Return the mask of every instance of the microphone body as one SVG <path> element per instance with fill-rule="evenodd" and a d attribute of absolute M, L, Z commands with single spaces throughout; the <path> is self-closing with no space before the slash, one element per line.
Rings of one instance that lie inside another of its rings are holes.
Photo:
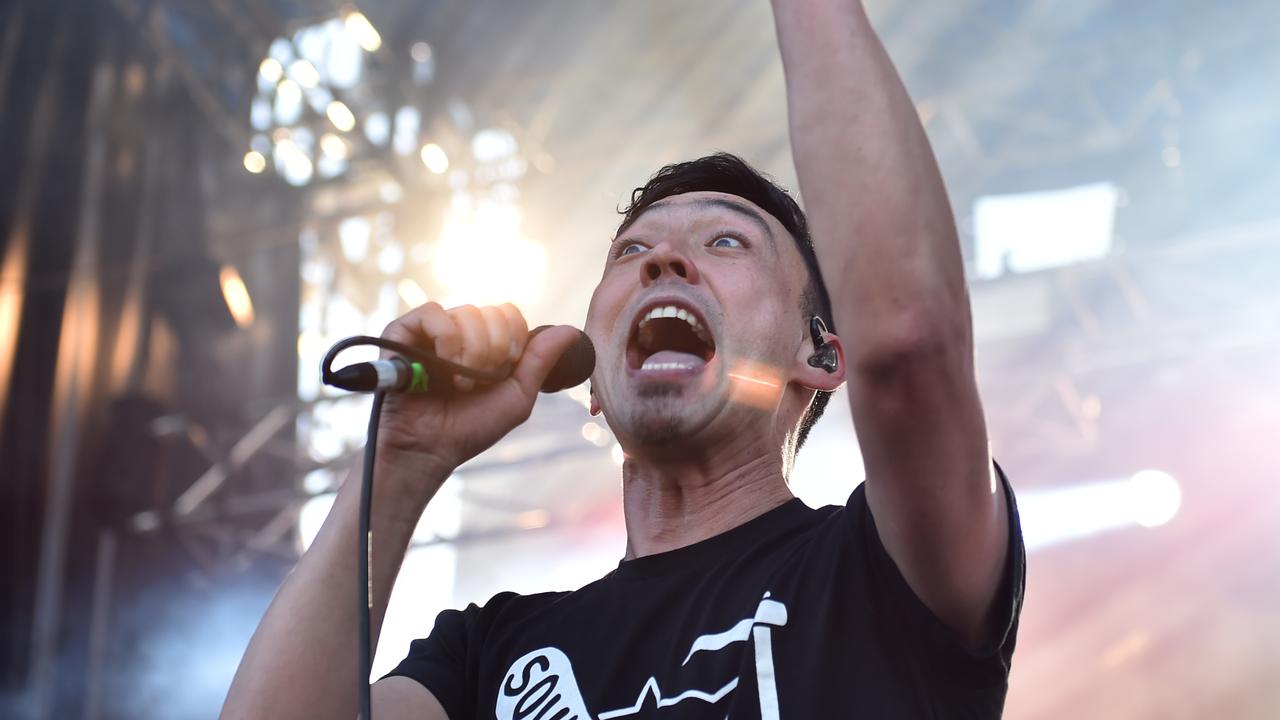
<path fill-rule="evenodd" d="M 327 384 L 346 390 L 357 392 L 373 392 L 382 391 L 394 393 L 413 392 L 426 392 L 429 388 L 429 381 L 415 384 L 415 376 L 425 381 L 428 377 L 422 364 L 418 362 L 410 362 L 398 357 L 354 364 L 335 371 Z"/>
<path fill-rule="evenodd" d="M 335 371 L 326 380 L 327 384 L 349 391 L 362 392 L 415 393 L 447 394 L 453 391 L 452 374 L 440 368 L 433 369 L 430 362 L 420 362 L 394 357 L 350 365 Z M 594 368 L 596 358 L 593 344 L 585 333 L 580 332 L 579 339 L 560 356 L 541 386 L 542 392 L 557 392 L 577 385 L 588 379 Z M 500 377 L 505 378 L 511 373 L 512 365 L 506 365 L 498 370 Z M 530 332 L 530 338 L 535 335 L 550 326 L 541 326 Z"/>

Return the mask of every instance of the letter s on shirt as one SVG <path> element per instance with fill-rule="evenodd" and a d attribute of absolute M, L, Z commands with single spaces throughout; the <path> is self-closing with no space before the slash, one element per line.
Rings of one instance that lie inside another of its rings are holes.
<path fill-rule="evenodd" d="M 590 720 L 591 716 L 587 710 L 569 660 L 564 653 L 552 646 L 527 653 L 512 663 L 498 691 L 495 712 L 498 720 L 524 720 L 536 717 L 540 720 Z"/>

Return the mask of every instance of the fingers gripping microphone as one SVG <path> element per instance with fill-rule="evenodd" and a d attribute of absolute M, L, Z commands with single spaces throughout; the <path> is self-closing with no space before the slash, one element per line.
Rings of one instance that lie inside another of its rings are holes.
<path fill-rule="evenodd" d="M 510 375 L 513 366 L 506 365 L 491 373 L 470 370 L 436 357 L 432 353 L 416 350 L 417 360 L 395 357 L 354 364 L 326 374 L 324 379 L 325 383 L 345 390 L 358 392 L 423 393 L 445 393 L 452 389 L 451 375 L 457 374 L 473 377 L 482 382 L 497 382 Z M 561 355 L 542 384 L 542 392 L 557 392 L 582 383 L 590 376 L 595 364 L 594 346 L 586 334 L 580 332 L 578 340 Z M 541 326 L 531 331 L 530 338 L 549 327 Z"/>

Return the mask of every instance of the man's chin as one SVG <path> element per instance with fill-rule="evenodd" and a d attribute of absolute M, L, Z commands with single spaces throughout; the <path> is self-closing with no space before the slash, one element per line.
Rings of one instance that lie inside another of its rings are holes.
<path fill-rule="evenodd" d="M 640 445 L 666 449 L 695 442 L 715 413 L 709 408 L 710 398 L 690 398 L 695 392 L 690 388 L 672 384 L 652 383 L 637 389 L 625 416 L 623 433 Z"/>

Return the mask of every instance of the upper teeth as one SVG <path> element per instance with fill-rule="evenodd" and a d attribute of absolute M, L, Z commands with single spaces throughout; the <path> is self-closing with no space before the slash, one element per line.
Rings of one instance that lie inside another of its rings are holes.
<path fill-rule="evenodd" d="M 711 339 L 708 333 L 699 323 L 695 315 L 682 308 L 672 305 L 653 307 L 645 314 L 639 323 L 639 327 L 643 327 L 651 320 L 657 318 L 680 318 L 689 324 L 697 336 L 705 342 L 711 344 Z"/>

